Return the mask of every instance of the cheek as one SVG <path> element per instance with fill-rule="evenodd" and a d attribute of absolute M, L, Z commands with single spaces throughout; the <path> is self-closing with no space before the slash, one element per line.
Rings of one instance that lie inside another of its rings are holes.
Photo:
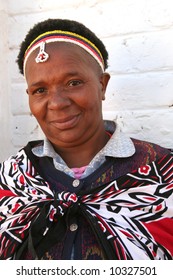
<path fill-rule="evenodd" d="M 82 107 L 87 108 L 100 107 L 101 104 L 103 99 L 102 93 L 99 86 L 92 86 L 94 87 L 90 87 L 86 88 L 85 92 L 82 93 L 82 95 L 79 95 L 80 104 L 81 102 Z"/>
<path fill-rule="evenodd" d="M 97 98 L 92 98 L 89 100 L 87 100 L 84 110 L 85 111 L 85 115 L 86 119 L 90 120 L 90 121 L 94 122 L 95 119 L 100 118 L 102 110 L 102 103 L 99 98 L 95 99 Z"/>
<path fill-rule="evenodd" d="M 34 99 L 31 97 L 29 97 L 29 105 L 31 113 L 38 119 L 38 118 L 42 117 L 45 111 L 43 102 L 39 102 L 39 101 Z"/>
<path fill-rule="evenodd" d="M 37 107 L 35 103 L 32 98 L 32 97 L 29 96 L 29 104 L 30 110 L 33 115 L 35 115 L 35 111 Z"/>

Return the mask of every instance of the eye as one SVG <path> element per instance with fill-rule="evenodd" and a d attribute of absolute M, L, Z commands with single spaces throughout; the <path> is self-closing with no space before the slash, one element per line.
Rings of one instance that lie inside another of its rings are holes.
<path fill-rule="evenodd" d="M 78 86 L 82 84 L 82 81 L 78 80 L 71 80 L 73 81 L 69 81 L 68 84 L 69 87 L 73 87 Z"/>
<path fill-rule="evenodd" d="M 42 94 L 47 92 L 47 90 L 46 89 L 42 87 L 43 88 L 38 88 L 33 91 L 32 94 Z"/>

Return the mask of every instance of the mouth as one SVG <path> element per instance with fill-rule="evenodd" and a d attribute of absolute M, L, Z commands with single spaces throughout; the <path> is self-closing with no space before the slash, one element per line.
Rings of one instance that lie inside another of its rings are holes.
<path fill-rule="evenodd" d="M 71 116 L 64 118 L 53 121 L 50 122 L 51 125 L 60 130 L 64 130 L 73 128 L 78 123 L 80 116 L 80 114 L 72 116 Z"/>

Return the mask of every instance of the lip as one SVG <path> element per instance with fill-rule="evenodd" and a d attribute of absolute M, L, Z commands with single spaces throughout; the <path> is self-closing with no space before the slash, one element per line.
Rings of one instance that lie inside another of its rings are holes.
<path fill-rule="evenodd" d="M 72 128 L 77 124 L 80 117 L 80 114 L 78 114 L 76 115 L 68 116 L 68 117 L 56 120 L 50 122 L 50 124 L 57 128 L 57 129 L 64 130 Z"/>

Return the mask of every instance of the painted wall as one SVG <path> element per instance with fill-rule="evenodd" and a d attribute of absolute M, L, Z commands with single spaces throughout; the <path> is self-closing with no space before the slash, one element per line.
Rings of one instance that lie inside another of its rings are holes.
<path fill-rule="evenodd" d="M 27 96 L 25 92 L 26 86 L 24 79 L 19 73 L 17 66 L 15 62 L 21 42 L 30 28 L 39 21 L 49 18 L 68 18 L 80 21 L 93 30 L 104 41 L 109 53 L 109 66 L 108 70 L 111 75 L 111 79 L 107 92 L 107 98 L 103 103 L 104 119 L 116 119 L 123 131 L 133 137 L 154 142 L 166 147 L 173 147 L 173 24 L 173 0 L 167 0 L 85 0 L 64 0 L 60 1 L 54 0 L 14 0 L 0 0 L 0 20 L 1 26 L 0 43 L 0 100 L 1 104 L 0 117 L 1 132 L 0 137 L 0 161 L 14 153 L 30 140 L 41 138 L 42 134 L 36 122 L 29 112 Z"/>

